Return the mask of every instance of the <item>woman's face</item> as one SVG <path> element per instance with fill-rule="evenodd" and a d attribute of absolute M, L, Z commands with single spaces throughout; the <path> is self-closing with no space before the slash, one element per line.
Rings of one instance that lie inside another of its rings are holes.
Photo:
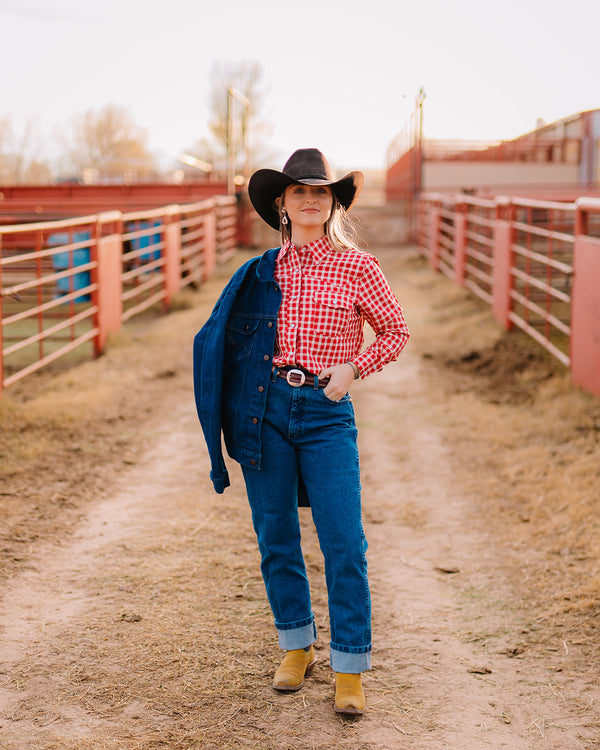
<path fill-rule="evenodd" d="M 323 228 L 332 211 L 332 189 L 328 186 L 317 186 L 297 184 L 292 184 L 286 190 L 284 196 L 284 205 L 293 227 L 314 228 L 318 227 Z"/>

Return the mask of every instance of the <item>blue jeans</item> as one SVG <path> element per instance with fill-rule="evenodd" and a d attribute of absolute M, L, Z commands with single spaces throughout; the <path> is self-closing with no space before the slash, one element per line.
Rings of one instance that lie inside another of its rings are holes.
<path fill-rule="evenodd" d="M 304 648 L 316 641 L 316 629 L 302 549 L 297 500 L 299 480 L 304 483 L 324 560 L 329 605 L 331 666 L 335 672 L 357 673 L 370 669 L 371 643 L 371 611 L 366 558 L 367 544 L 362 525 L 359 462 L 354 411 L 348 394 L 338 404 L 328 399 L 314 383 L 292 388 L 284 379 L 274 376 L 270 382 L 261 436 L 262 456 L 260 470 L 242 467 L 262 560 L 261 569 L 281 646 L 285 650 Z"/>

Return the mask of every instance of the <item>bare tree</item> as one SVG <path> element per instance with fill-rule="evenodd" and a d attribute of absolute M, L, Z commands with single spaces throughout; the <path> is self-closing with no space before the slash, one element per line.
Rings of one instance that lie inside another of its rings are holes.
<path fill-rule="evenodd" d="M 68 160 L 80 176 L 90 169 L 100 179 L 117 179 L 134 180 L 148 177 L 155 172 L 155 161 L 147 147 L 147 131 L 140 127 L 125 108 L 109 104 L 98 110 L 89 110 L 72 118 L 72 134 L 67 151 Z"/>
<path fill-rule="evenodd" d="M 30 119 L 20 132 L 13 125 L 11 116 L 0 117 L 0 184 L 46 184 L 52 181 L 52 172 L 46 161 L 41 158 L 41 147 L 35 124 Z"/>
<path fill-rule="evenodd" d="M 40 161 L 33 159 L 28 162 L 27 166 L 22 175 L 22 182 L 25 184 L 34 185 L 51 184 L 54 180 L 54 175 L 52 170 L 48 164 L 44 161 Z"/>
<path fill-rule="evenodd" d="M 266 145 L 270 132 L 270 127 L 261 117 L 264 95 L 262 87 L 262 69 L 260 63 L 255 61 L 246 61 L 238 63 L 226 62 L 214 63 L 211 72 L 211 87 L 209 103 L 210 110 L 209 129 L 211 137 L 198 139 L 187 151 L 214 165 L 215 171 L 226 171 L 230 137 L 233 135 L 232 144 L 236 165 L 242 166 L 247 155 L 250 165 L 265 157 Z M 240 97 L 231 96 L 230 91 L 240 94 Z M 242 103 L 243 98 L 249 102 L 247 106 Z M 247 154 L 243 152 L 247 146 Z"/>

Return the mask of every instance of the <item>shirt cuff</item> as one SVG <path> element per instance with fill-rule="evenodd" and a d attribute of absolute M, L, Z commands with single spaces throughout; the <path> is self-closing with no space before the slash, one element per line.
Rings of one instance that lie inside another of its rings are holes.
<path fill-rule="evenodd" d="M 377 371 L 377 366 L 366 353 L 353 358 L 352 360 L 356 365 L 359 369 L 359 379 L 363 379 L 372 373 Z"/>

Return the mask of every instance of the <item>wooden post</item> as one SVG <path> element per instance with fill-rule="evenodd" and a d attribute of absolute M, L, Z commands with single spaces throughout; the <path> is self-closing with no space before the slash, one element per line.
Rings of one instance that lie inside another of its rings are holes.
<path fill-rule="evenodd" d="M 3 327 L 1 322 L 3 314 L 2 295 L 0 293 L 0 397 L 3 390 L 4 377 L 3 338 Z M 0 264 L 0 291 L 2 287 L 2 267 Z M 2 256 L 2 235 L 0 235 L 0 259 Z"/>
<path fill-rule="evenodd" d="M 510 203 L 509 199 L 499 199 L 494 227 L 493 236 L 492 305 L 494 316 L 506 331 L 513 327 L 509 317 L 511 307 L 511 299 L 510 295 L 512 287 L 512 223 L 510 217 Z"/>
<path fill-rule="evenodd" d="M 122 233 L 120 232 L 103 237 L 99 236 L 97 242 L 97 263 L 96 276 L 97 288 L 96 294 L 98 335 L 95 341 L 95 352 L 97 356 L 104 351 L 108 335 L 121 330 L 122 324 L 121 318 L 122 314 Z"/>
<path fill-rule="evenodd" d="M 455 282 L 461 286 L 465 286 L 465 274 L 466 258 L 467 240 L 466 236 L 467 218 L 467 207 L 466 203 L 456 203 L 455 208 L 454 226 L 455 228 L 455 264 L 454 268 L 455 276 Z"/>
<path fill-rule="evenodd" d="M 217 260 L 217 221 L 216 212 L 217 208 L 215 200 L 213 206 L 204 216 L 204 251 L 203 280 L 205 281 L 210 277 L 216 268 Z"/>
<path fill-rule="evenodd" d="M 598 292 L 600 288 L 600 240 L 586 235 L 587 227 L 586 205 L 594 199 L 579 199 L 577 205 L 576 234 L 574 252 L 574 276 L 572 293 L 570 350 L 572 382 L 600 397 L 600 298 Z M 591 207 L 600 212 L 600 201 L 594 201 Z"/>
<path fill-rule="evenodd" d="M 179 219 L 180 211 L 180 206 L 168 206 L 165 212 L 165 216 L 163 222 L 164 253 L 165 261 L 164 271 L 165 275 L 165 303 L 168 310 L 170 308 L 173 296 L 181 290 L 181 223 Z"/>
<path fill-rule="evenodd" d="M 430 238 L 429 259 L 429 263 L 432 269 L 439 270 L 440 233 L 441 223 L 441 207 L 434 204 L 431 209 L 430 218 Z"/>

